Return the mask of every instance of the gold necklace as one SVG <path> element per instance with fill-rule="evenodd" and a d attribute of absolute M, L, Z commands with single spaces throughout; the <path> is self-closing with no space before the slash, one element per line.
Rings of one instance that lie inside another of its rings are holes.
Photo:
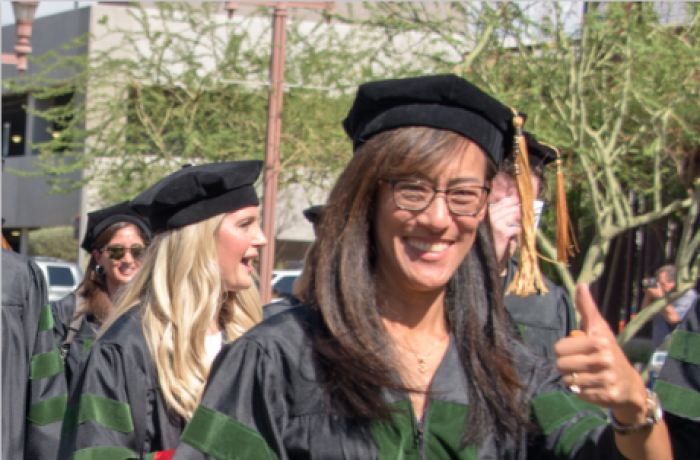
<path fill-rule="evenodd" d="M 404 340 L 408 349 L 416 358 L 418 362 L 418 369 L 420 373 L 425 373 L 427 369 L 427 361 L 431 354 L 444 339 L 449 336 L 449 334 L 436 341 L 427 353 L 420 355 L 414 351 L 414 350 L 408 343 L 404 338 Z"/>

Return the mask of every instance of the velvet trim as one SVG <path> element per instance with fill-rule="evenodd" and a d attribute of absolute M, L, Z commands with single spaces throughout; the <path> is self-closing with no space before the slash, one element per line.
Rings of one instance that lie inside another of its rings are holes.
<path fill-rule="evenodd" d="M 78 450 L 71 455 L 68 460 L 129 460 L 136 459 L 137 455 L 132 451 L 128 449 L 119 447 L 92 447 Z"/>
<path fill-rule="evenodd" d="M 108 429 L 126 434 L 131 433 L 134 429 L 130 406 L 128 404 L 86 393 L 80 396 L 79 405 L 70 407 L 66 410 L 61 435 L 62 438 L 76 430 L 79 425 L 88 422 L 93 421 Z"/>
<path fill-rule="evenodd" d="M 67 402 L 67 395 L 63 395 L 38 402 L 31 407 L 27 416 L 27 420 L 30 422 L 40 426 L 45 426 L 53 423 L 62 421 L 66 410 Z"/>
<path fill-rule="evenodd" d="M 668 354 L 668 358 L 672 358 L 682 362 L 700 366 L 700 334 L 683 330 L 677 330 L 674 335 L 671 347 Z"/>
<path fill-rule="evenodd" d="M 698 420 L 700 417 L 700 393 L 689 389 L 678 386 L 662 380 L 657 380 L 654 386 L 654 390 L 658 395 L 663 409 L 672 413 Z"/>
<path fill-rule="evenodd" d="M 64 372 L 64 364 L 61 358 L 60 351 L 57 349 L 50 352 L 38 354 L 32 357 L 30 363 L 30 371 L 29 376 L 30 380 L 36 380 L 53 376 Z"/>
<path fill-rule="evenodd" d="M 258 432 L 220 412 L 211 409 L 201 404 L 196 410 L 194 415 L 185 428 L 181 437 L 181 441 L 203 452 L 220 460 L 232 460 L 244 458 L 267 459 L 272 460 L 278 458 L 265 440 Z"/>

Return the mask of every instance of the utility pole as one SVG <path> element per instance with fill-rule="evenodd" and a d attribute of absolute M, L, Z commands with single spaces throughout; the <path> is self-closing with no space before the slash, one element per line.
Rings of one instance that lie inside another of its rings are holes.
<path fill-rule="evenodd" d="M 260 289 L 261 301 L 263 305 L 270 303 L 272 294 L 271 288 L 272 274 L 275 258 L 275 221 L 278 180 L 280 161 L 280 142 L 282 126 L 283 95 L 285 62 L 286 36 L 286 24 L 288 8 L 298 8 L 330 10 L 334 2 L 262 2 L 226 2 L 224 7 L 229 13 L 229 19 L 233 16 L 239 4 L 274 7 L 270 68 L 270 87 L 268 111 L 266 152 L 265 157 L 264 180 L 263 215 L 263 231 L 268 240 L 268 245 L 261 249 L 260 264 Z"/>

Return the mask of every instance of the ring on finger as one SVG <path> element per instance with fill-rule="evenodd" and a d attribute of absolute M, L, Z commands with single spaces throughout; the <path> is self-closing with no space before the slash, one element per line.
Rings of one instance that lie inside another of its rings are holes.
<path fill-rule="evenodd" d="M 569 387 L 570 390 L 575 394 L 580 394 L 581 390 L 581 389 L 577 384 L 577 375 L 574 371 L 571 375 L 572 379 L 572 383 Z"/>

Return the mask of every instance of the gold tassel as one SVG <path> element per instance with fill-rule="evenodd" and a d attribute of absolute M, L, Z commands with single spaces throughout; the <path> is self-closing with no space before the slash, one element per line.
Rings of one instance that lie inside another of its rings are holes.
<path fill-rule="evenodd" d="M 557 262 L 566 264 L 569 257 L 573 257 L 578 250 L 578 248 L 572 224 L 569 217 L 563 173 L 561 156 L 559 150 L 555 147 L 548 144 L 543 144 L 552 148 L 557 154 L 557 158 L 556 163 L 557 167 L 556 186 L 556 224 Z"/>
<path fill-rule="evenodd" d="M 515 128 L 514 145 L 514 173 L 520 197 L 522 218 L 521 220 L 522 230 L 519 240 L 519 265 L 511 283 L 507 290 L 506 295 L 512 292 L 521 297 L 525 297 L 536 292 L 543 296 L 548 292 L 538 264 L 538 256 L 536 246 L 534 205 L 535 197 L 535 192 L 533 187 L 526 140 L 523 133 L 524 118 L 513 108 L 514 116 L 512 122 Z"/>

